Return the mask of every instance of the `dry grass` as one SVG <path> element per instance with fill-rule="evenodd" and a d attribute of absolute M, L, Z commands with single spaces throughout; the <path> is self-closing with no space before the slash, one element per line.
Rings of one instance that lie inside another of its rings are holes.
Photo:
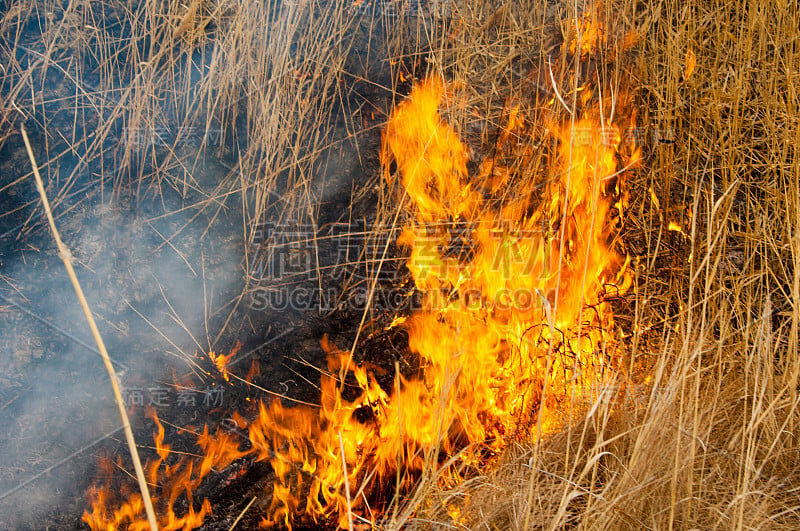
<path fill-rule="evenodd" d="M 639 256 L 635 297 L 630 298 L 629 349 L 632 367 L 651 376 L 648 384 L 604 395 L 583 414 L 573 416 L 570 429 L 547 438 L 537 447 L 523 442 L 506 453 L 486 474 L 468 480 L 458 488 L 440 492 L 430 481 L 412 502 L 417 511 L 410 523 L 427 529 L 431 521 L 448 522 L 447 527 L 475 529 L 794 529 L 800 516 L 800 471 L 798 467 L 798 326 L 800 322 L 800 238 L 800 181 L 798 91 L 800 56 L 797 7 L 756 1 L 742 5 L 667 2 L 652 5 L 614 4 L 612 17 L 619 30 L 636 29 L 641 36 L 634 62 L 613 75 L 633 80 L 641 124 L 646 132 L 645 163 L 634 179 L 626 232 L 631 251 Z M 518 20 L 506 12 L 506 40 L 492 38 L 486 47 L 504 42 L 513 50 L 521 31 Z M 455 50 L 454 70 L 473 73 L 489 51 L 475 57 Z M 481 34 L 466 32 L 464 46 L 482 47 Z M 557 19 L 569 19 L 575 9 L 567 6 Z M 685 234 L 668 230 L 670 221 L 681 225 Z M 670 136 L 653 142 L 656 129 Z M 476 99 L 494 94 L 478 88 Z M 489 80 L 503 74 L 490 71 Z"/>
<path fill-rule="evenodd" d="M 571 427 L 534 445 L 522 440 L 484 472 L 453 489 L 439 490 L 433 469 L 391 518 L 393 527 L 496 529 L 795 529 L 800 518 L 800 472 L 798 399 L 800 310 L 800 10 L 791 2 L 620 2 L 603 6 L 617 39 L 635 29 L 639 41 L 625 58 L 608 57 L 617 67 L 596 66 L 598 74 L 609 86 L 630 87 L 645 134 L 645 162 L 630 184 L 631 202 L 625 222 L 630 251 L 636 256 L 636 285 L 618 319 L 626 331 L 632 380 L 651 375 L 648 384 L 605 395 L 595 405 L 568 419 Z M 316 158 L 332 140 L 334 106 L 346 107 L 346 60 L 357 34 L 345 3 L 330 2 L 311 17 L 304 1 L 279 10 L 254 2 L 143 2 L 139 4 L 72 2 L 64 13 L 61 1 L 17 3 L 0 21 L 4 47 L 2 133 L 18 114 L 41 123 L 64 117 L 76 124 L 72 137 L 51 139 L 64 153 L 50 152 L 50 162 L 77 154 L 79 161 L 67 182 L 94 165 L 114 164 L 113 180 L 157 193 L 161 187 L 196 188 L 208 196 L 198 210 L 224 208 L 229 197 L 241 196 L 246 204 L 245 231 L 273 208 L 282 218 L 314 223 L 318 201 L 310 182 Z M 464 98 L 448 109 L 450 121 L 477 150 L 490 144 L 508 100 L 535 102 L 534 92 L 570 88 L 569 69 L 556 70 L 553 84 L 546 75 L 547 58 L 562 55 L 560 41 L 584 6 L 464 1 L 451 4 L 451 19 L 434 23 L 397 21 L 393 40 L 381 43 L 392 64 L 419 64 L 463 85 Z M 200 157 L 182 149 L 181 128 L 224 130 L 223 147 L 201 146 L 234 168 L 210 193 L 191 177 Z M 125 131 L 158 129 L 167 125 L 173 133 L 167 152 L 125 142 L 107 154 L 110 136 Z M 37 90 L 48 70 L 75 86 L 70 101 L 48 101 L 47 91 Z M 25 24 L 42 26 L 42 44 L 20 61 L 20 51 L 34 46 L 21 37 Z M 395 212 L 389 194 L 382 196 L 377 224 L 391 225 Z M 126 30 L 122 40 L 108 23 L 115 15 Z M 656 129 L 671 136 L 654 142 Z M 271 194 L 278 187 L 286 192 L 277 201 Z M 669 230 L 670 221 L 682 226 L 683 233 Z M 563 20 L 561 32 L 549 29 Z"/>
<path fill-rule="evenodd" d="M 267 219 L 274 224 L 318 225 L 320 191 L 311 182 L 335 144 L 355 140 L 363 134 L 356 113 L 343 116 L 349 138 L 333 137 L 339 110 L 352 105 L 354 79 L 375 68 L 367 64 L 359 71 L 344 69 L 354 43 L 386 47 L 385 56 L 394 58 L 392 39 L 371 43 L 377 24 L 390 22 L 369 20 L 346 3 L 294 1 L 281 3 L 232 1 L 183 3 L 154 1 L 97 3 L 45 1 L 18 2 L 2 16 L 0 23 L 1 84 L 0 141 L 5 141 L 20 120 L 29 123 L 30 130 L 51 132 L 37 143 L 46 151 L 45 179 L 58 190 L 51 196 L 59 217 L 71 212 L 59 204 L 84 192 L 76 183 L 91 188 L 111 184 L 115 194 L 132 192 L 135 198 L 162 201 L 165 218 L 188 209 L 194 213 L 187 224 L 214 218 L 223 210 L 241 210 L 245 259 L 254 257 L 250 250 L 256 225 Z M 210 158 L 230 170 L 209 183 L 202 165 Z M 36 229 L 41 224 L 27 222 L 15 230 L 19 236 Z M 175 233 L 162 235 L 166 245 L 184 231 L 186 224 Z M 175 193 L 183 200 L 184 208 L 174 211 Z M 232 313 L 244 298 L 229 307 Z M 378 87 L 388 95 L 392 87 Z M 0 221 L 13 212 L 0 213 Z"/>

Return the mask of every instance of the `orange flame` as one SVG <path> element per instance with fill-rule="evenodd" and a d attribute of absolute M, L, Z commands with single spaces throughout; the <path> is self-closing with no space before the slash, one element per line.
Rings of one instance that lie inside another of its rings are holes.
<path fill-rule="evenodd" d="M 259 459 L 269 460 L 277 476 L 273 491 L 272 516 L 262 524 L 291 526 L 299 515 L 310 524 L 337 517 L 340 528 L 348 526 L 348 509 L 358 511 L 363 504 L 356 491 L 366 494 L 390 482 L 401 469 L 401 486 L 409 486 L 429 458 L 441 451 L 450 456 L 462 449 L 461 462 L 475 462 L 483 450 L 500 451 L 532 411 L 542 411 L 545 432 L 558 426 L 559 403 L 568 397 L 590 394 L 598 381 L 610 378 L 613 354 L 612 315 L 602 294 L 613 283 L 616 293 L 624 293 L 630 283 L 626 255 L 612 246 L 613 224 L 608 221 L 614 208 L 620 209 L 618 160 L 619 128 L 586 115 L 573 126 L 557 127 L 557 163 L 536 208 L 531 211 L 531 197 L 539 183 L 529 182 L 513 197 L 491 203 L 484 198 L 503 193 L 514 175 L 497 160 L 485 162 L 478 177 L 468 179 L 466 148 L 437 112 L 445 91 L 442 83 L 432 78 L 413 87 L 411 97 L 394 111 L 385 131 L 382 154 L 384 166 L 395 160 L 401 182 L 415 206 L 416 220 L 404 230 L 399 242 L 411 249 L 408 265 L 427 308 L 392 324 L 408 330 L 410 350 L 419 357 L 421 372 L 411 379 L 396 375 L 394 388 L 386 390 L 377 383 L 378 369 L 365 366 L 352 368 L 357 398 L 346 400 L 334 376 L 351 358 L 324 339 L 323 346 L 329 355 L 328 373 L 321 378 L 322 406 L 285 408 L 277 401 L 262 407 L 249 432 Z M 513 110 L 499 139 L 500 148 L 525 128 L 518 110 Z M 457 243 L 470 248 L 461 253 L 443 252 Z M 471 233 L 467 239 L 454 229 L 465 223 Z"/>
<path fill-rule="evenodd" d="M 238 340 L 232 351 L 228 355 L 216 354 L 212 351 L 208 351 L 208 356 L 216 368 L 227 382 L 229 381 L 229 375 L 227 371 L 227 366 L 231 358 L 233 358 L 238 352 L 241 347 L 241 344 Z"/>
<path fill-rule="evenodd" d="M 571 19 L 571 27 L 574 31 L 567 43 L 567 48 L 571 54 L 575 55 L 578 51 L 580 56 L 585 56 L 593 53 L 604 47 L 606 38 L 606 34 L 604 27 L 603 19 L 601 15 L 602 6 L 602 2 L 598 2 L 585 12 L 583 17 L 579 20 Z"/>
<path fill-rule="evenodd" d="M 516 433 L 540 436 L 560 427 L 566 404 L 580 405 L 614 377 L 619 353 L 612 331 L 615 322 L 606 296 L 624 294 L 631 284 L 628 257 L 615 238 L 626 202 L 623 179 L 627 168 L 639 161 L 638 150 L 627 156 L 620 151 L 622 123 L 603 117 L 604 101 L 565 124 L 550 118 L 548 163 L 540 166 L 541 150 L 533 146 L 528 120 L 519 106 L 510 110 L 491 157 L 484 160 L 472 176 L 468 170 L 469 150 L 438 113 L 449 87 L 433 77 L 415 85 L 409 98 L 394 110 L 383 134 L 381 156 L 389 183 L 399 180 L 415 212 L 397 242 L 409 250 L 408 267 L 425 306 L 389 326 L 405 328 L 420 370 L 408 377 L 397 373 L 389 386 L 383 369 L 367 364 L 353 365 L 352 356 L 323 338 L 322 345 L 328 355 L 328 370 L 320 376 L 321 405 L 286 407 L 278 400 L 261 404 L 254 420 L 235 417 L 236 426 L 249 429 L 250 450 L 241 450 L 229 432 L 219 431 L 211 437 L 206 427 L 197 439 L 204 457 L 167 466 L 170 449 L 164 442 L 164 429 L 153 413 L 157 459 L 146 466 L 150 482 L 159 486 L 164 529 L 191 528 L 211 511 L 206 500 L 195 513 L 191 493 L 212 469 L 225 467 L 247 454 L 270 463 L 275 475 L 270 509 L 261 527 L 334 522 L 347 529 L 352 513 L 381 509 L 389 502 L 374 499 L 387 487 L 407 489 L 427 466 L 439 466 L 441 456 L 459 456 L 455 464 L 476 464 L 504 448 Z M 83 516 L 93 529 L 113 529 L 127 523 L 132 530 L 145 528 L 141 499 L 135 494 L 116 512 L 106 509 L 113 501 L 106 490 L 91 489 L 93 512 Z M 188 499 L 189 513 L 179 519 L 172 508 L 180 497 Z M 228 356 L 209 355 L 226 380 Z M 442 483 L 458 481 L 458 474 L 444 472 Z M 349 370 L 343 382 L 338 376 L 345 366 Z M 592 95 L 584 89 L 585 102 Z"/>
<path fill-rule="evenodd" d="M 170 446 L 164 443 L 165 431 L 154 410 L 149 408 L 146 415 L 155 422 L 157 427 L 154 438 L 158 459 L 147 461 L 145 473 L 151 489 L 156 488 L 154 495 L 154 505 L 159 516 L 158 526 L 161 531 L 189 530 L 200 526 L 211 511 L 210 501 L 204 499 L 199 510 L 195 509 L 192 493 L 212 469 L 223 469 L 248 453 L 239 450 L 230 433 L 219 431 L 213 437 L 209 435 L 207 428 L 199 435 L 197 443 L 203 455 L 198 467 L 193 459 L 186 457 L 169 466 L 166 461 L 170 454 Z M 88 496 L 92 512 L 85 511 L 82 520 L 94 530 L 110 531 L 123 528 L 133 531 L 146 531 L 151 528 L 144 513 L 144 506 L 139 492 L 131 492 L 129 488 L 123 487 L 119 497 L 113 496 L 111 487 L 99 487 L 95 485 L 89 489 Z M 177 516 L 174 508 L 179 499 L 185 500 L 187 507 L 184 516 Z M 108 507 L 119 499 L 127 499 L 118 509 L 110 511 Z"/>
<path fill-rule="evenodd" d="M 480 174 L 467 182 L 466 149 L 437 113 L 445 88 L 435 79 L 414 87 L 411 98 L 397 109 L 386 130 L 384 160 L 394 157 L 405 188 L 417 208 L 417 223 L 407 228 L 399 241 L 412 249 L 408 264 L 418 288 L 425 294 L 429 311 L 417 313 L 409 321 L 410 348 L 421 357 L 425 371 L 423 379 L 433 402 L 447 398 L 445 425 L 462 432 L 470 442 L 494 441 L 489 445 L 497 450 L 525 412 L 540 399 L 545 377 L 560 392 L 550 395 L 551 406 L 566 395 L 568 386 L 590 382 L 600 366 L 594 350 L 610 338 L 604 331 L 612 318 L 601 298 L 607 284 L 616 284 L 616 293 L 624 293 L 630 281 L 626 271 L 626 256 L 611 246 L 612 228 L 607 221 L 615 202 L 610 197 L 618 185 L 617 160 L 620 137 L 617 127 L 587 115 L 572 126 L 554 127 L 559 140 L 558 163 L 537 209 L 529 213 L 535 182 L 523 183 L 514 197 L 489 203 L 485 190 L 498 191 L 507 185 L 511 173 L 495 160 L 485 161 Z M 439 252 L 453 245 L 454 234 L 447 225 L 466 218 L 472 231 L 469 252 L 460 256 Z M 523 128 L 517 110 L 513 110 L 497 144 L 502 144 Z M 544 373 L 551 344 L 564 355 L 553 361 L 549 375 Z M 448 379 L 453 380 L 449 394 L 445 392 Z"/>

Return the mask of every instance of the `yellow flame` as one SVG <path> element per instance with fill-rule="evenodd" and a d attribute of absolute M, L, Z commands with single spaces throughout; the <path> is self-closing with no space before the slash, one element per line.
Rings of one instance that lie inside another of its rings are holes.
<path fill-rule="evenodd" d="M 668 226 L 668 230 L 671 231 L 678 232 L 682 234 L 683 234 L 683 230 L 681 226 L 677 223 L 673 221 L 670 221 Z"/>
<path fill-rule="evenodd" d="M 352 356 L 323 338 L 329 364 L 320 381 L 321 405 L 286 407 L 278 400 L 259 404 L 257 417 L 249 423 L 239 416 L 235 424 L 248 430 L 250 449 L 242 450 L 229 432 L 203 430 L 196 441 L 204 456 L 198 461 L 186 458 L 168 467 L 169 450 L 159 419 L 154 437 L 158 457 L 147 465 L 150 482 L 160 485 L 156 501 L 164 510 L 163 529 L 192 529 L 211 511 L 206 501 L 196 513 L 190 498 L 202 478 L 246 455 L 270 464 L 275 476 L 269 513 L 260 526 L 318 525 L 332 521 L 348 528 L 350 511 L 366 511 L 365 499 L 389 485 L 408 489 L 426 466 L 437 466 L 440 454 L 459 457 L 439 478 L 443 486 L 458 483 L 457 465 L 479 463 L 504 448 L 515 434 L 545 435 L 561 427 L 566 404 L 579 405 L 613 379 L 619 355 L 608 294 L 622 295 L 631 287 L 630 259 L 616 240 L 627 198 L 624 185 L 625 170 L 641 158 L 638 150 L 623 155 L 620 132 L 628 123 L 601 117 L 604 101 L 592 106 L 592 89 L 582 86 L 583 113 L 566 123 L 550 118 L 547 138 L 532 139 L 530 117 L 519 107 L 510 107 L 490 157 L 478 162 L 476 171 L 468 172 L 469 150 L 438 112 L 452 88 L 436 77 L 415 84 L 408 99 L 394 109 L 382 136 L 381 159 L 388 184 L 400 186 L 412 209 L 397 243 L 408 251 L 407 265 L 424 305 L 420 310 L 394 319 L 389 328 L 403 328 L 408 334 L 408 347 L 419 369 L 411 375 L 391 374 L 377 365 L 352 363 Z M 126 491 L 127 502 L 114 512 L 107 508 L 116 502 L 106 489 L 90 490 L 93 510 L 83 518 L 93 529 L 146 528 L 141 498 Z M 602 26 L 590 16 L 581 22 L 581 55 L 602 41 Z M 189 514 L 177 518 L 172 508 L 179 496 L 189 499 Z M 208 355 L 227 381 L 228 355 Z M 537 139 L 550 150 L 542 160 L 534 146 Z M 455 522 L 463 518 L 456 506 L 447 508 Z M 337 377 L 348 366 L 346 382 Z M 382 510 L 372 501 L 369 510 Z"/>

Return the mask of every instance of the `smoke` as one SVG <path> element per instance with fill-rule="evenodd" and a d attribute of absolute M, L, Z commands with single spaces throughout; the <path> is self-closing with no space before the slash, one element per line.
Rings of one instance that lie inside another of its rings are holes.
<path fill-rule="evenodd" d="M 107 375 L 74 292 L 47 229 L 41 229 L 18 241 L 8 235 L 0 243 L 3 248 L 0 326 L 0 342 L 3 361 L 0 371 L 0 528 L 60 526 L 74 527 L 84 508 L 84 490 L 96 472 L 96 457 L 100 451 L 126 452 L 118 430 L 121 424 Z M 171 368 L 178 374 L 191 374 L 190 360 L 195 352 L 208 352 L 230 307 L 225 305 L 242 289 L 241 230 L 221 214 L 212 222 L 203 214 L 192 220 L 197 209 L 182 209 L 184 204 L 160 196 L 158 203 L 145 195 L 137 206 L 108 194 L 103 200 L 98 186 L 93 195 L 69 204 L 72 208 L 56 222 L 74 257 L 77 274 L 113 361 L 134 419 L 140 418 L 145 406 L 152 405 L 161 411 L 202 405 L 202 397 L 184 396 L 172 385 Z M 18 187 L 17 193 L 38 209 L 33 188 Z M 67 204 L 55 206 L 56 215 L 66 212 Z M 151 441 L 140 433 L 138 443 L 145 446 Z M 13 228 L 1 226 L 0 234 Z"/>

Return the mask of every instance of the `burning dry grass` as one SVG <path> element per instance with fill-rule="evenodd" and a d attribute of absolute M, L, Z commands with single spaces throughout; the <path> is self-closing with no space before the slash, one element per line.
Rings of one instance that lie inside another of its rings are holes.
<path fill-rule="evenodd" d="M 713 5 L 669 0 L 650 6 L 625 1 L 592 7 L 454 2 L 448 24 L 411 27 L 398 21 L 397 42 L 387 50 L 399 63 L 427 62 L 429 72 L 462 85 L 457 97 L 441 110 L 466 154 L 483 155 L 509 131 L 517 101 L 529 118 L 554 107 L 570 132 L 594 101 L 607 117 L 635 113 L 642 163 L 627 179 L 628 205 L 613 205 L 622 218 L 621 233 L 630 255 L 630 288 L 613 300 L 615 323 L 601 318 L 596 344 L 613 346 L 614 369 L 608 379 L 594 381 L 586 400 L 574 401 L 568 387 L 581 378 L 574 372 L 562 372 L 559 421 L 535 444 L 540 429 L 517 429 L 527 423 L 488 423 L 498 433 L 454 437 L 462 447 L 507 438 L 491 450 L 504 451 L 454 479 L 452 462 L 412 450 L 416 482 L 402 499 L 386 503 L 386 515 L 372 518 L 376 526 L 511 529 L 748 529 L 795 528 L 800 515 L 798 424 L 800 301 L 800 52 L 798 7 L 764 2 Z M 314 198 L 308 180 L 315 157 L 326 143 L 330 111 L 337 97 L 349 38 L 346 7 L 332 2 L 312 24 L 300 13 L 302 1 L 278 11 L 256 3 L 207 5 L 195 1 L 189 6 L 147 4 L 119 15 L 132 34 L 122 45 L 103 39 L 88 4 L 72 4 L 35 65 L 10 62 L 4 72 L 8 100 L 27 110 L 43 103 L 25 100 L 38 68 L 65 64 L 67 41 L 83 50 L 107 50 L 94 59 L 99 77 L 96 92 L 79 85 L 74 105 L 100 108 L 98 127 L 78 133 L 70 145 L 87 153 L 83 164 L 92 163 L 120 116 L 125 127 L 152 129 L 179 116 L 186 125 L 232 124 L 243 116 L 250 138 L 237 159 L 243 174 L 260 176 L 249 184 L 234 171 L 208 200 L 209 209 L 248 186 L 254 220 L 265 213 L 280 174 L 293 192 L 281 200 L 280 213 L 313 217 Z M 327 439 L 334 489 L 316 497 L 333 505 L 317 507 L 319 514 L 348 527 L 354 507 L 368 519 L 362 502 L 341 493 L 348 480 L 376 474 L 375 464 L 355 472 L 358 450 L 340 429 Z M 525 161 L 487 157 L 505 170 L 488 189 L 512 204 L 521 197 L 545 197 L 531 174 L 527 183 L 509 180 L 516 172 L 557 162 L 536 151 Z M 439 184 L 434 203 L 446 198 L 448 221 L 482 210 L 479 197 Z M 202 83 L 192 89 L 190 60 L 210 26 L 221 28 Z M 177 152 L 157 161 L 153 185 L 196 186 L 184 173 L 172 174 L 185 163 Z M 5 16 L 1 29 L 10 43 L 22 20 L 59 10 L 59 6 L 31 4 Z M 510 407 L 514 419 L 544 398 L 525 394 L 547 388 L 539 383 L 513 391 L 526 406 Z M 417 222 L 432 222 L 430 188 L 418 192 Z M 397 196 L 385 195 L 379 215 L 387 226 L 397 219 Z M 299 409 L 270 412 L 273 425 L 300 425 Z M 126 169 L 147 155 L 127 145 L 114 158 Z M 432 48 L 401 55 L 403 39 L 415 33 Z M 276 433 L 264 448 L 291 448 L 298 432 Z M 436 439 L 419 445 L 437 450 L 448 447 L 452 433 L 442 429 Z M 271 516 L 278 521 L 303 507 L 278 501 Z M 576 321 L 581 322 L 585 297 L 597 296 L 578 289 Z M 349 364 L 348 356 L 337 353 L 331 374 Z M 140 42 L 172 42 L 172 46 L 150 47 L 143 58 Z M 383 394 L 363 373 L 363 391 Z M 282 27 L 287 41 L 265 38 Z M 327 411 L 338 415 L 343 404 L 331 402 Z M 469 346 L 481 345 L 486 336 L 476 333 Z M 298 437 L 312 440 L 322 428 Z M 337 400 L 334 378 L 328 399 Z M 327 427 L 343 420 L 321 419 Z M 79 61 L 72 77 L 81 80 Z M 463 328 L 453 316 L 450 328 Z M 562 32 L 549 31 L 560 20 Z M 495 414 L 482 410 L 482 421 Z"/>
<path fill-rule="evenodd" d="M 490 472 L 443 492 L 431 484 L 421 486 L 415 505 L 420 528 L 439 520 L 473 529 L 555 529 L 574 526 L 587 529 L 788 529 L 796 527 L 800 509 L 797 434 L 799 256 L 798 219 L 799 189 L 797 134 L 798 39 L 796 7 L 762 3 L 706 6 L 694 3 L 663 2 L 657 8 L 622 6 L 610 27 L 630 19 L 641 37 L 639 58 L 631 73 L 639 80 L 638 108 L 645 137 L 645 161 L 631 185 L 632 203 L 625 221 L 629 252 L 638 257 L 634 286 L 626 320 L 632 373 L 643 370 L 640 386 L 601 396 L 587 411 L 574 416 L 570 429 L 552 435 L 536 446 L 517 445 Z"/>

